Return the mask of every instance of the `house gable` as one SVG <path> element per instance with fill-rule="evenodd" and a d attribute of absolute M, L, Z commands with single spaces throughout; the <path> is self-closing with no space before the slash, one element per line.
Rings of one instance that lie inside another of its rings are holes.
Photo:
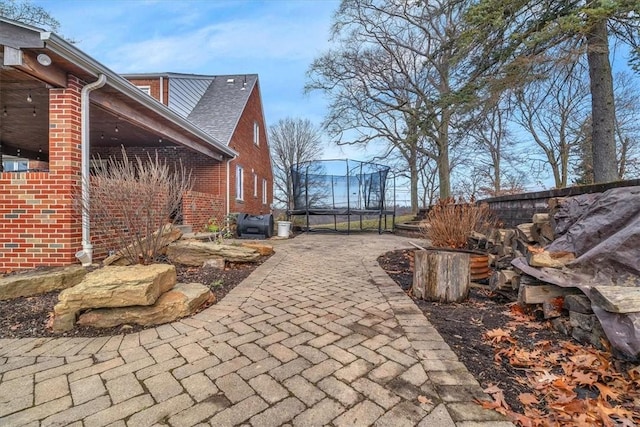
<path fill-rule="evenodd" d="M 250 96 L 257 82 L 258 76 L 254 74 L 250 75 L 234 75 L 216 76 L 187 118 L 200 128 L 225 144 L 229 145 L 232 136 L 245 109 Z"/>

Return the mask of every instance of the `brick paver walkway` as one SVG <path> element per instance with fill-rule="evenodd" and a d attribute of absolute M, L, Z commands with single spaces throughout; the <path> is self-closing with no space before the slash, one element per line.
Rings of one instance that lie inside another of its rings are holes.
<path fill-rule="evenodd" d="M 482 409 L 471 401 L 483 394 L 478 384 L 415 305 L 378 266 L 375 258 L 385 251 L 406 246 L 407 239 L 386 235 L 323 235 L 309 234 L 276 244 L 277 253 L 216 305 L 193 317 L 134 334 L 98 338 L 0 339 L 0 426 L 141 426 L 244 425 L 261 426 L 434 426 L 512 426 L 493 412 Z"/>

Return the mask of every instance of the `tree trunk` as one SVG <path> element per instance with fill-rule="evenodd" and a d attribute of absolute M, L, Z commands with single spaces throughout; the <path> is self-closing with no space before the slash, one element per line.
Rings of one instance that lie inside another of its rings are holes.
<path fill-rule="evenodd" d="M 411 202 L 411 210 L 414 215 L 418 212 L 418 169 L 415 161 L 411 161 L 409 166 L 410 166 L 410 187 L 411 196 L 410 194 Z"/>
<path fill-rule="evenodd" d="M 445 302 L 459 302 L 464 300 L 468 297 L 470 282 L 470 267 L 469 254 L 453 252 L 420 250 L 415 252 L 414 269 L 414 276 L 412 288 L 413 294 L 416 298 Z"/>
<path fill-rule="evenodd" d="M 593 171 L 595 183 L 609 182 L 617 180 L 616 148 L 614 134 L 615 118 L 614 97 L 611 66 L 609 60 L 608 35 L 606 18 L 593 23 L 590 32 L 586 35 L 587 45 L 587 53 L 592 101 L 592 137 Z"/>
<path fill-rule="evenodd" d="M 445 108 L 442 112 L 442 118 L 438 132 L 438 158 L 437 162 L 439 181 L 440 198 L 445 199 L 451 196 L 450 168 L 449 155 L 449 128 L 451 113 Z"/>

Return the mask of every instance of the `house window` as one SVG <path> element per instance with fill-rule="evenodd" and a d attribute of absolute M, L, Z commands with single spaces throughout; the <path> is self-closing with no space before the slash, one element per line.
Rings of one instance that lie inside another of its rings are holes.
<path fill-rule="evenodd" d="M 136 87 L 143 92 L 150 96 L 151 96 L 151 86 L 147 85 L 137 85 Z"/>
<path fill-rule="evenodd" d="M 254 144 L 256 145 L 260 145 L 260 129 L 259 125 L 257 121 L 254 121 Z"/>
<path fill-rule="evenodd" d="M 243 170 L 242 166 L 237 166 L 236 175 L 236 199 L 239 200 L 244 200 L 243 195 Z"/>
<path fill-rule="evenodd" d="M 262 181 L 262 202 L 264 205 L 268 204 L 267 189 L 267 181 L 268 180 L 264 179 Z"/>
<path fill-rule="evenodd" d="M 4 160 L 2 163 L 4 171 L 9 172 L 13 172 L 28 171 L 29 167 L 28 166 L 28 160 Z"/>
<path fill-rule="evenodd" d="M 254 171 L 253 176 L 253 195 L 256 199 L 258 196 L 258 177 L 256 173 Z"/>

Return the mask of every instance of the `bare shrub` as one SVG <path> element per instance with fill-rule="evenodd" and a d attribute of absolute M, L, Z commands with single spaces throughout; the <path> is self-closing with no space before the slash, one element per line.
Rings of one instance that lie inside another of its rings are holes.
<path fill-rule="evenodd" d="M 466 203 L 463 198 L 456 202 L 455 198 L 440 199 L 430 210 L 425 221 L 421 226 L 421 231 L 434 247 L 465 249 L 469 237 L 473 231 L 482 233 L 487 231 L 496 223 L 487 204 L 477 204 L 472 200 Z"/>
<path fill-rule="evenodd" d="M 111 157 L 104 162 L 99 158 L 94 161 L 96 168 L 89 181 L 90 199 L 82 201 L 82 209 L 90 215 L 93 235 L 100 241 L 114 241 L 120 254 L 132 263 L 148 264 L 156 261 L 163 246 L 163 237 L 169 230 L 181 208 L 182 195 L 193 187 L 193 180 L 190 173 L 186 172 L 182 164 L 168 165 L 166 160 L 161 160 L 156 152 L 154 157 L 148 154 L 146 160 L 137 156 L 131 161 L 127 155 L 126 150 L 122 147 L 122 159 Z"/>

